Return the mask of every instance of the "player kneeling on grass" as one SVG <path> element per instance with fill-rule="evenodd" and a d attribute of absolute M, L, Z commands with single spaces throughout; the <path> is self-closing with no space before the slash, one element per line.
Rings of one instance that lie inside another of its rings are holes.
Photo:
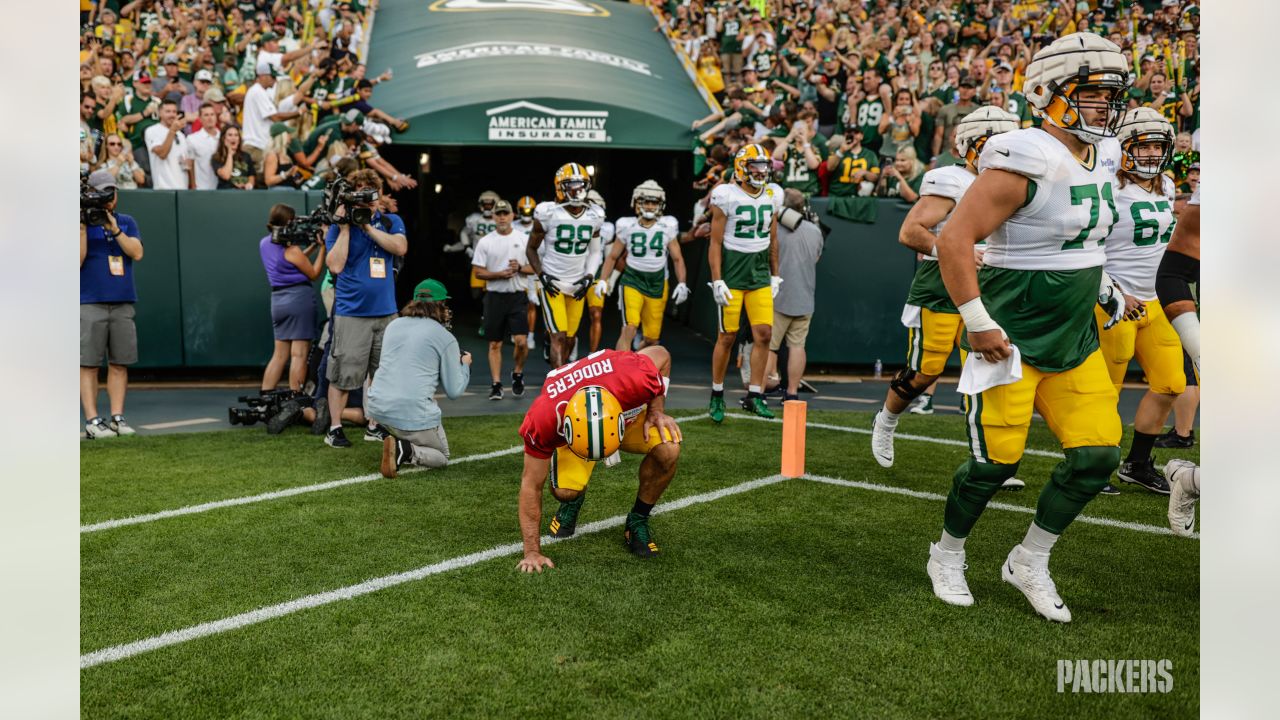
<path fill-rule="evenodd" d="M 384 439 L 380 471 L 384 477 L 395 478 L 400 465 L 412 464 L 428 468 L 441 468 L 447 466 L 449 454 L 448 442 L 441 422 L 441 412 L 433 397 L 439 385 L 450 399 L 458 398 L 469 384 L 471 355 L 460 351 L 456 338 L 449 332 L 451 313 L 445 302 L 449 297 L 443 283 L 427 278 L 415 288 L 413 298 L 387 327 L 383 335 L 380 366 L 368 391 L 368 414 L 391 434 Z"/>
<path fill-rule="evenodd" d="M 634 506 L 626 519 L 623 540 L 630 552 L 643 558 L 659 553 L 648 524 L 650 512 L 674 476 L 682 438 L 678 424 L 663 411 L 671 363 L 669 353 L 658 345 L 637 352 L 602 350 L 548 373 L 541 394 L 532 404 L 519 430 L 526 446 L 518 506 L 525 553 L 517 568 L 525 572 L 538 572 L 555 564 L 541 553 L 540 536 L 543 484 L 550 475 L 552 493 L 561 504 L 549 527 L 551 536 L 564 539 L 573 535 L 593 469 L 600 460 L 620 451 L 645 456 L 639 467 L 639 488 Z"/>

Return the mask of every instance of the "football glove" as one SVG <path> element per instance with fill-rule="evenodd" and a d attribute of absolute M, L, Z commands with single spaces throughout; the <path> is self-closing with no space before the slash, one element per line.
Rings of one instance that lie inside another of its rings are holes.
<path fill-rule="evenodd" d="M 597 298 L 603 299 L 609 292 L 608 282 L 602 279 L 595 282 L 592 289 Z"/>
<path fill-rule="evenodd" d="M 575 290 L 572 296 L 575 300 L 580 300 L 584 298 L 591 287 L 594 280 L 593 275 L 585 275 L 575 283 Z"/>
<path fill-rule="evenodd" d="M 1125 314 L 1125 301 L 1121 288 L 1103 272 L 1102 281 L 1097 299 L 1099 306 L 1111 317 L 1104 326 L 1104 330 L 1109 329 L 1122 320 Z"/>
<path fill-rule="evenodd" d="M 732 299 L 732 292 L 723 280 L 716 280 L 707 284 L 712 290 L 714 299 L 717 305 L 722 306 L 727 306 Z"/>
<path fill-rule="evenodd" d="M 526 291 L 528 301 L 535 306 L 540 306 L 541 302 L 539 293 L 536 288 L 531 285 Z"/>
<path fill-rule="evenodd" d="M 770 281 L 771 297 L 776 298 L 784 279 L 779 276 L 771 276 Z"/>
<path fill-rule="evenodd" d="M 681 282 L 673 289 L 671 296 L 677 306 L 688 299 L 690 292 L 689 288 L 685 283 Z"/>
<path fill-rule="evenodd" d="M 538 276 L 542 286 L 542 288 L 548 297 L 555 297 L 561 293 L 557 285 L 557 279 L 549 274 L 543 273 Z"/>

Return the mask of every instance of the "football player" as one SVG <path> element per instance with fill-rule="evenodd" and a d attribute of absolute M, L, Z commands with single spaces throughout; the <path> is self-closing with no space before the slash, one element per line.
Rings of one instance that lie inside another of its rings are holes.
<path fill-rule="evenodd" d="M 519 495 L 519 513 L 525 553 L 517 568 L 525 572 L 538 572 L 555 564 L 541 553 L 540 530 L 543 485 L 550 475 L 552 493 L 561 503 L 548 528 L 554 538 L 572 537 L 595 463 L 619 451 L 645 456 L 639 467 L 639 487 L 635 502 L 626 518 L 623 542 L 630 552 L 643 559 L 659 552 L 648 523 L 650 512 L 674 476 L 682 439 L 679 425 L 663 411 L 671 364 L 669 352 L 656 345 L 638 352 L 602 350 L 548 373 L 541 392 L 529 409 L 519 430 L 524 443 L 524 462 Z"/>
<path fill-rule="evenodd" d="M 589 325 L 589 344 L 590 352 L 595 352 L 599 347 L 602 331 L 602 318 L 604 302 L 604 298 L 596 293 L 588 293 L 587 302 Z M 601 258 L 608 257 L 612 249 L 615 231 L 614 223 L 605 220 L 600 227 L 601 249 Z M 589 201 L 597 205 L 603 210 L 607 210 L 603 197 L 593 188 L 588 194 Z M 595 276 L 599 276 L 598 267 L 588 268 Z"/>
<path fill-rule="evenodd" d="M 1136 410 L 1132 445 L 1117 474 L 1121 480 L 1140 485 L 1155 493 L 1167 494 L 1171 491 L 1165 477 L 1154 466 L 1152 450 L 1176 399 L 1187 387 L 1180 341 L 1156 297 L 1156 274 L 1175 225 L 1173 206 L 1175 193 L 1174 180 L 1163 174 L 1171 159 L 1174 142 L 1174 129 L 1158 111 L 1142 106 L 1127 112 L 1117 130 L 1122 152 L 1115 194 L 1118 218 L 1105 242 L 1106 260 L 1105 271 L 1123 292 L 1126 308 L 1125 321 L 1108 326 L 1110 316 L 1096 308 L 1101 350 L 1118 393 L 1129 365 L 1135 355 L 1147 379 L 1148 389 Z M 1102 492 L 1114 495 L 1117 491 L 1108 485 Z"/>
<path fill-rule="evenodd" d="M 712 386 L 709 415 L 716 423 L 723 422 L 725 408 L 723 383 L 744 307 L 753 338 L 747 396 L 742 401 L 743 409 L 765 418 L 776 417 L 767 405 L 763 393 L 764 373 L 768 360 L 773 318 L 773 300 L 783 280 L 778 273 L 776 217 L 782 206 L 783 190 L 770 181 L 771 159 L 768 151 L 759 144 L 748 144 L 735 154 L 733 182 L 717 185 L 710 195 L 711 227 L 708 260 L 713 297 L 718 306 L 718 334 L 713 353 Z"/>
<path fill-rule="evenodd" d="M 1171 490 L 1167 514 L 1171 530 L 1175 535 L 1187 537 L 1193 535 L 1195 520 L 1195 506 L 1200 494 L 1200 467 L 1190 461 L 1181 459 L 1171 459 L 1165 465 L 1164 472 L 1170 483 Z"/>
<path fill-rule="evenodd" d="M 530 263 L 537 273 L 541 287 L 540 302 L 548 335 L 549 361 L 553 368 L 565 364 L 584 311 L 585 298 L 594 279 L 593 271 L 601 264 L 600 229 L 605 220 L 604 210 L 587 199 L 591 181 L 582 165 L 569 163 L 558 168 L 554 181 L 556 200 L 539 203 L 535 208 L 533 230 L 526 250 Z M 546 248 L 542 248 L 545 238 L 550 238 Z"/>
<path fill-rule="evenodd" d="M 617 226 L 619 240 L 608 254 L 592 295 L 603 300 L 620 281 L 622 289 L 619 304 L 624 324 L 615 349 L 630 350 L 637 331 L 642 331 L 642 347 L 658 344 L 668 295 L 667 263 L 669 257 L 674 267 L 678 283 L 671 295 L 677 305 L 688 299 L 689 291 L 686 282 L 686 270 L 680 248 L 683 236 L 674 217 L 661 214 L 665 208 L 665 191 L 656 181 L 647 180 L 633 189 L 632 206 L 636 216 L 619 218 Z M 625 269 L 620 273 L 614 268 L 625 255 Z"/>
<path fill-rule="evenodd" d="M 961 318 L 943 284 L 937 261 L 937 238 L 949 216 L 978 174 L 978 159 L 987 140 L 995 135 L 1020 128 L 1018 117 L 989 104 L 965 116 L 957 125 L 955 136 L 956 154 L 965 160 L 964 165 L 949 165 L 928 171 L 923 178 L 919 201 L 911 208 L 900 229 L 899 242 L 920 254 L 903 313 L 903 321 L 908 329 L 908 365 L 891 380 L 883 408 L 875 416 L 871 438 L 872 454 L 882 467 L 892 467 L 894 460 L 893 438 L 900 415 L 919 397 L 925 396 L 945 368 L 953 347 L 960 344 L 963 331 Z M 980 267 L 984 241 L 974 247 L 975 264 Z"/>
<path fill-rule="evenodd" d="M 1014 476 L 1023 453 L 1033 410 L 1039 411 L 1063 447 L 1065 459 L 1055 467 L 1038 500 L 1034 518 L 1026 534 L 1001 565 L 1002 579 L 1018 588 L 1042 617 L 1067 623 L 1072 617 L 1047 570 L 1050 552 L 1058 537 L 1103 487 L 1118 464 L 1121 424 L 1117 409 L 1118 397 L 1099 347 L 1093 304 L 1104 303 L 1114 323 L 1124 315 L 1123 299 L 1104 276 L 1105 239 L 1118 217 L 1114 204 L 1115 172 L 1122 156 L 1115 137 L 1130 79 L 1125 56 L 1110 41 L 1088 32 L 1064 35 L 1036 53 L 1026 71 L 1026 96 L 1043 126 L 1004 133 L 988 139 L 979 159 L 979 174 L 943 228 L 937 245 L 943 281 L 965 324 L 970 352 L 964 371 L 980 390 L 964 397 L 971 457 L 956 470 L 946 504 L 941 539 L 931 546 L 927 568 L 936 596 L 950 604 L 966 606 L 975 602 L 965 579 L 965 539 L 1004 480 Z M 974 267 L 973 246 L 988 238 L 981 274 Z"/>
<path fill-rule="evenodd" d="M 477 200 L 477 210 L 469 214 L 465 219 L 457 241 L 442 248 L 447 253 L 465 251 L 470 258 L 473 254 L 475 245 L 478 240 L 496 229 L 496 222 L 493 217 L 493 210 L 500 197 L 494 191 L 483 191 Z M 483 290 L 485 283 L 477 277 L 473 268 L 470 278 L 470 285 L 476 298 Z"/>
<path fill-rule="evenodd" d="M 1196 299 L 1199 291 L 1200 261 L 1200 192 L 1198 187 L 1178 216 L 1177 223 L 1157 273 L 1156 288 L 1162 308 L 1178 335 L 1184 349 L 1191 360 L 1195 372 L 1198 377 L 1200 356 L 1200 327 Z M 1197 286 L 1194 292 L 1191 287 L 1193 283 Z"/>
<path fill-rule="evenodd" d="M 536 348 L 535 338 L 539 291 L 536 276 L 522 276 L 521 280 L 529 298 L 527 309 L 527 319 L 529 331 L 528 338 L 528 348 L 531 350 Z M 532 231 L 534 210 L 537 202 L 530 196 L 523 196 L 516 203 L 516 221 L 514 227 L 527 235 Z"/>

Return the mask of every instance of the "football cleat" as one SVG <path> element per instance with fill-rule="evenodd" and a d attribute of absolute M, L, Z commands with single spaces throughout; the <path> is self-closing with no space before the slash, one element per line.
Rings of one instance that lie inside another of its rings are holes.
<path fill-rule="evenodd" d="M 1186 437 L 1178 434 L 1175 428 L 1170 428 L 1168 431 L 1157 437 L 1154 443 L 1154 447 L 1162 449 L 1185 449 L 1194 447 L 1195 443 L 1195 433 L 1193 429 Z"/>
<path fill-rule="evenodd" d="M 585 500 L 585 490 L 574 499 L 570 501 L 562 501 L 556 513 L 549 524 L 549 533 L 556 538 L 569 538 L 575 533 L 577 519 L 581 508 Z"/>
<path fill-rule="evenodd" d="M 777 416 L 768 408 L 766 399 L 761 395 L 751 395 L 749 394 L 742 399 L 741 404 L 742 409 L 757 416 L 768 419 L 772 419 Z"/>
<path fill-rule="evenodd" d="M 1112 496 L 1116 495 L 1120 495 L 1122 493 L 1115 486 L 1108 482 L 1099 492 L 1099 494 L 1104 495 L 1108 495 Z"/>
<path fill-rule="evenodd" d="M 649 517 L 633 513 L 629 513 L 626 520 L 626 528 L 624 532 L 624 544 L 633 555 L 642 558 L 648 558 L 658 554 L 659 549 L 654 540 L 648 524 Z"/>
<path fill-rule="evenodd" d="M 1170 495 L 1170 488 L 1166 479 L 1154 466 L 1154 459 L 1149 457 L 1146 461 L 1122 462 L 1117 472 L 1117 476 L 1122 481 L 1139 485 L 1154 493 L 1165 495 Z"/>
<path fill-rule="evenodd" d="M 908 409 L 911 414 L 926 415 L 934 414 L 933 399 L 932 395 L 924 394 L 914 400 Z"/>
<path fill-rule="evenodd" d="M 1174 534 L 1183 537 L 1191 537 L 1194 533 L 1196 503 L 1199 497 L 1199 468 L 1192 462 L 1181 459 L 1172 459 L 1166 463 L 1164 470 L 1171 488 L 1168 510 L 1168 517 L 1171 529 Z"/>
<path fill-rule="evenodd" d="M 712 395 L 709 406 L 709 417 L 716 423 L 722 423 L 725 416 L 725 403 L 722 395 Z"/>
<path fill-rule="evenodd" d="M 871 437 L 871 445 L 872 453 L 878 464 L 885 468 L 893 467 L 894 459 L 894 450 L 893 437 L 896 426 L 888 428 L 883 419 L 883 409 L 875 415 Z"/>
<path fill-rule="evenodd" d="M 930 547 L 930 557 L 925 568 L 932 582 L 933 592 L 939 599 L 948 604 L 965 607 L 973 605 L 975 601 L 968 587 L 964 572 L 967 568 L 964 551 L 948 551 L 942 549 L 934 542 Z"/>
<path fill-rule="evenodd" d="M 1025 488 L 1025 482 L 1016 478 L 1009 478 L 1002 483 L 1001 490 L 1010 491 L 1018 491 Z"/>
<path fill-rule="evenodd" d="M 1002 579 L 1018 588 L 1031 604 L 1038 614 L 1052 621 L 1067 623 L 1071 621 L 1071 613 L 1057 592 L 1056 587 L 1048 571 L 1049 554 L 1032 552 L 1017 544 L 1011 551 L 1001 569 Z"/>
<path fill-rule="evenodd" d="M 512 384 L 512 393 L 514 397 L 519 397 L 523 396 L 525 388 L 523 376 L 523 373 L 513 373 L 511 374 Z"/>

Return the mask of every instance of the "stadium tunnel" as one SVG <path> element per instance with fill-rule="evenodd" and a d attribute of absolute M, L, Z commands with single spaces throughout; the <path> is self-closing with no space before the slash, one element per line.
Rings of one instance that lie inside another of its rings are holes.
<path fill-rule="evenodd" d="M 453 241 L 481 191 L 492 190 L 513 203 L 526 194 L 540 201 L 554 199 L 553 176 L 559 165 L 575 161 L 593 170 L 594 185 L 606 201 L 610 220 L 628 212 L 631 190 L 644 179 L 656 179 L 668 192 L 668 210 L 687 230 L 693 205 L 690 124 L 718 106 L 694 81 L 692 67 L 657 28 L 657 19 L 645 5 L 573 0 L 437 0 L 429 5 L 418 0 L 384 0 L 375 17 L 368 65 L 372 73 L 391 68 L 395 81 L 373 96 L 374 107 L 410 122 L 410 128 L 378 151 L 396 166 L 417 172 L 418 190 L 398 193 L 401 213 L 413 234 L 405 271 L 411 279 L 442 274 L 455 297 L 464 296 L 469 262 L 464 254 L 443 254 L 440 248 Z M 400 283 L 403 294 L 413 283 Z"/>

